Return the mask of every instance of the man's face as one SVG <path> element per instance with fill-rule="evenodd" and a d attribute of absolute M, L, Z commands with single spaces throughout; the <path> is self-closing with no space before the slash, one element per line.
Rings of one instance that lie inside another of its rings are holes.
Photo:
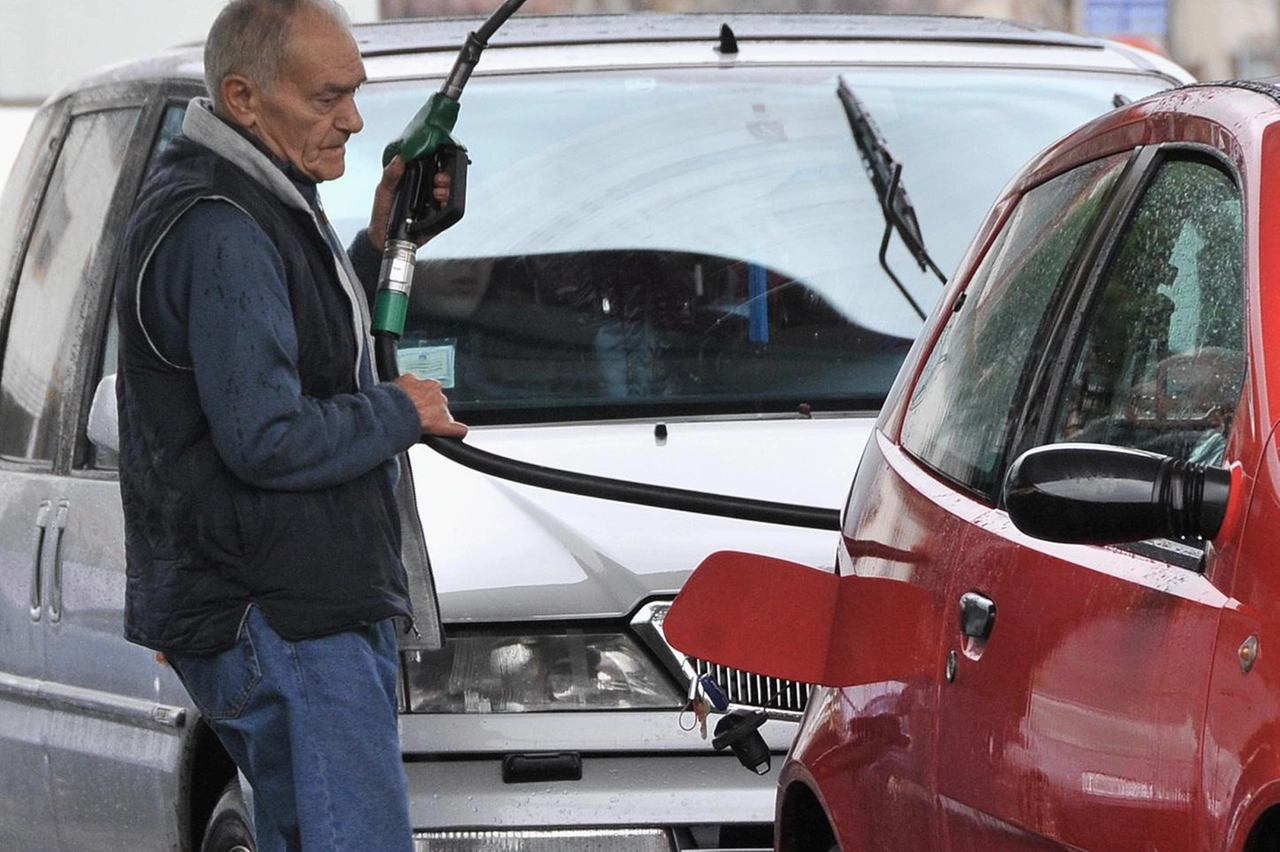
<path fill-rule="evenodd" d="M 365 81 L 365 71 L 357 45 L 345 29 L 325 15 L 314 11 L 303 11 L 293 23 L 289 53 L 285 58 L 280 79 L 268 90 L 254 89 L 255 106 L 248 129 L 260 138 L 277 155 L 317 182 L 339 178 L 345 171 L 345 144 L 349 137 L 362 129 L 363 122 L 354 100 L 355 91 Z"/>

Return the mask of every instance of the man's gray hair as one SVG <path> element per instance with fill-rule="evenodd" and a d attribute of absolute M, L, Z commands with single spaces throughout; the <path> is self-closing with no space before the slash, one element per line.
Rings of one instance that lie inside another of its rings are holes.
<path fill-rule="evenodd" d="M 207 36 L 204 51 L 204 73 L 206 87 L 216 107 L 221 107 L 220 85 L 226 77 L 233 74 L 244 76 L 262 89 L 269 90 L 279 81 L 286 61 L 292 23 L 300 13 L 310 10 L 325 14 L 344 28 L 349 28 L 350 22 L 347 12 L 336 0 L 231 0 L 214 21 Z"/>

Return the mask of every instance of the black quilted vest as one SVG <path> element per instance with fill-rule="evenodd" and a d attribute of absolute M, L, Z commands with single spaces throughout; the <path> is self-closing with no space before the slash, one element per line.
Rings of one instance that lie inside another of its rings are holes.
<path fill-rule="evenodd" d="M 162 651 L 199 654 L 220 651 L 233 644 L 248 604 L 259 605 L 275 631 L 290 640 L 316 637 L 410 613 L 405 572 L 400 559 L 400 531 L 393 491 L 397 468 L 394 459 L 352 481 L 328 489 L 300 492 L 258 490 L 239 480 L 220 459 L 200 406 L 192 372 L 169 365 L 152 350 L 138 320 L 137 295 L 145 261 L 176 218 L 197 200 L 216 196 L 236 203 L 254 219 L 282 254 L 299 345 L 299 369 L 303 394 L 320 398 L 355 391 L 356 340 L 350 301 L 338 279 L 333 254 L 309 214 L 288 205 L 230 161 L 181 136 L 170 145 L 144 185 L 128 230 L 116 283 L 120 349 L 117 383 L 121 433 L 120 478 L 126 535 L 127 579 L 125 630 L 128 639 Z"/>

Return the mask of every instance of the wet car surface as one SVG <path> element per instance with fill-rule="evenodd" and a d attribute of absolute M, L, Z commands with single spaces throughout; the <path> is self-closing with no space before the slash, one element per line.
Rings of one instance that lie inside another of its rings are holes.
<path fill-rule="evenodd" d="M 886 394 L 942 285 L 893 230 L 882 262 L 886 203 L 909 206 L 928 256 L 949 273 L 1016 166 L 1080 122 L 1188 78 L 1177 66 L 1130 48 L 990 20 L 749 15 L 512 19 L 493 40 L 463 97 L 456 133 L 472 157 L 467 217 L 422 251 L 399 365 L 442 380 L 473 445 L 544 466 L 837 510 Z M 237 794 L 233 769 L 168 669 L 121 638 L 124 551 L 108 410 L 116 350 L 109 287 L 122 225 L 152 156 L 176 134 L 189 98 L 203 93 L 197 48 L 110 70 L 57 94 L 37 113 L 0 207 L 5 346 L 0 377 L 0 770 L 0 845 L 13 849 L 199 848 L 215 804 Z M 419 447 L 411 452 L 415 497 L 448 637 L 441 651 L 405 648 L 401 726 L 419 849 L 761 849 L 770 843 L 775 780 L 743 772 L 731 754 L 715 751 L 683 711 L 692 675 L 708 668 L 665 643 L 661 620 L 689 572 L 707 553 L 731 545 L 830 566 L 830 533 L 612 503 L 494 480 Z M 347 237 L 366 220 L 382 149 L 445 76 L 473 21 L 387 23 L 356 28 L 370 78 L 358 97 L 367 127 L 347 146 L 348 175 L 321 188 L 328 215 Z M 787 750 L 810 693 L 808 683 L 716 670 L 733 706 L 761 708 L 775 718 L 761 730 L 775 756 Z M 867 175 L 868 161 L 902 165 L 896 195 Z M 882 135 L 881 148 L 855 141 L 857 121 Z M 204 848 L 228 849 L 218 834 Z"/>

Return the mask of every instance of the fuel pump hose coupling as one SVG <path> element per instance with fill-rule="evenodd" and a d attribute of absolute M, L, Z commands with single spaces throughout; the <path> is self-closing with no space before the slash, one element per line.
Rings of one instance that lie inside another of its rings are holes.
<path fill-rule="evenodd" d="M 389 239 L 384 250 L 379 279 L 380 285 L 376 295 L 372 323 L 372 331 L 389 333 L 398 338 L 403 334 L 406 320 L 408 303 L 414 275 L 416 246 L 411 241 Z"/>

